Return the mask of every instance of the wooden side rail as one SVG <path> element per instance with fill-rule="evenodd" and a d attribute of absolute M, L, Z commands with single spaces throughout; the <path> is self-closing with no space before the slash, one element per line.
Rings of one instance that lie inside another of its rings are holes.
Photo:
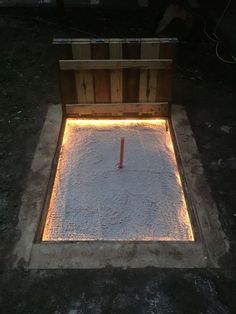
<path fill-rule="evenodd" d="M 66 104 L 66 109 L 68 116 L 84 116 L 88 115 L 99 116 L 126 116 L 132 114 L 137 116 L 146 115 L 153 115 L 153 116 L 157 115 L 163 117 L 167 117 L 169 113 L 169 106 L 168 102 L 160 102 L 158 103 L 127 103 L 105 104 Z"/>
<path fill-rule="evenodd" d="M 60 68 L 62 70 L 98 70 L 102 70 L 131 69 L 140 69 L 144 70 L 153 69 L 153 70 L 160 69 L 170 69 L 172 65 L 172 59 L 144 59 L 136 60 L 138 59 L 133 60 L 127 59 L 128 60 L 123 59 L 123 60 L 114 59 L 112 60 L 59 60 Z"/>

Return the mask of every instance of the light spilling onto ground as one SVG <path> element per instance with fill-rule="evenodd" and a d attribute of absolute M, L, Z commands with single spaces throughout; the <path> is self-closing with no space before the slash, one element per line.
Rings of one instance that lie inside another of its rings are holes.
<path fill-rule="evenodd" d="M 191 224 L 177 164 L 170 132 L 165 119 L 92 120 L 80 119 L 67 119 L 58 163 L 46 220 L 42 241 L 84 241 L 88 240 L 147 241 L 194 241 Z M 124 160 L 122 170 L 118 167 L 120 143 L 121 138 L 125 138 Z"/>

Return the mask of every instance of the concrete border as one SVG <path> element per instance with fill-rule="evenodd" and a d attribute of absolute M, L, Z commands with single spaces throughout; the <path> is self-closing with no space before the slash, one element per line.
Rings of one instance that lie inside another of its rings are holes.
<path fill-rule="evenodd" d="M 180 106 L 173 106 L 171 119 L 176 145 L 180 155 L 185 186 L 191 206 L 191 215 L 196 237 L 195 242 L 167 241 L 137 241 L 133 242 L 125 241 L 121 242 L 115 241 L 92 241 L 35 243 L 35 239 L 38 228 L 46 194 L 61 124 L 61 115 L 60 106 L 50 106 L 32 164 L 28 180 L 28 184 L 22 199 L 22 205 L 20 211 L 18 229 L 21 234 L 14 251 L 15 258 L 13 267 L 23 266 L 28 269 L 59 269 L 66 268 L 70 269 L 81 268 L 102 268 L 107 266 L 127 268 L 138 268 L 150 266 L 165 268 L 219 267 L 219 260 L 228 251 L 228 245 L 220 225 L 216 206 L 212 198 L 209 187 L 205 179 L 197 148 L 185 110 Z"/>
<path fill-rule="evenodd" d="M 28 267 L 34 241 L 41 215 L 51 171 L 55 150 L 56 152 L 57 141 L 60 129 L 61 121 L 62 120 L 61 107 L 57 105 L 54 105 L 49 108 L 34 156 L 28 176 L 27 185 L 22 197 L 17 230 L 18 229 L 20 233 L 20 238 L 16 246 L 14 254 L 15 256 L 15 267 L 18 263 L 23 266 Z"/>
<path fill-rule="evenodd" d="M 204 170 L 202 166 L 196 142 L 193 135 L 185 109 L 181 106 L 172 106 L 172 116 L 171 118 L 175 135 L 178 150 L 183 168 L 183 175 L 186 181 L 188 195 L 192 204 L 193 213 L 196 220 L 197 227 L 199 234 L 199 240 L 203 243 L 208 260 L 208 265 L 214 267 L 218 267 L 220 258 L 225 255 L 229 248 L 229 245 L 220 223 L 217 208 L 212 196 L 209 186 L 204 175 Z"/>

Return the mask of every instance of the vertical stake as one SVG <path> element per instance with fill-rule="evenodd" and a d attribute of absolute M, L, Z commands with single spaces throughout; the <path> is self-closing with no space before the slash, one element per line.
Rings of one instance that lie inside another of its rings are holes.
<path fill-rule="evenodd" d="M 124 154 L 124 144 L 125 138 L 123 137 L 121 137 L 120 146 L 120 156 L 119 167 L 120 169 L 123 168 Z"/>

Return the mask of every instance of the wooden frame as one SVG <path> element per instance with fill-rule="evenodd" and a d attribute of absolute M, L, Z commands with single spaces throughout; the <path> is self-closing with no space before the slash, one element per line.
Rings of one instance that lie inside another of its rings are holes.
<path fill-rule="evenodd" d="M 165 38 L 161 39 L 153 38 L 141 38 L 139 39 L 54 39 L 54 43 L 58 54 L 58 58 L 61 98 L 64 116 L 88 115 L 111 116 L 152 114 L 156 116 L 167 117 L 170 115 L 174 52 L 177 40 L 172 38 Z"/>
<path fill-rule="evenodd" d="M 92 116 L 96 115 L 98 117 L 110 117 L 133 116 L 155 116 L 164 117 L 168 116 L 169 107 L 167 102 L 160 103 L 126 103 L 104 104 L 66 104 L 66 111 L 69 116 L 74 116 L 83 117 Z"/>
<path fill-rule="evenodd" d="M 40 242 L 54 175 L 51 166 L 55 167 L 61 144 L 61 135 L 57 145 L 56 142 L 59 134 L 63 134 L 63 123 L 60 131 L 61 113 L 59 106 L 50 106 L 32 164 L 28 179 L 27 186 L 23 196 L 19 217 L 18 229 L 20 236 L 14 251 L 15 257 L 13 267 L 24 267 L 28 269 L 91 268 L 114 267 L 128 267 L 137 268 L 150 266 L 167 268 L 220 267 L 220 262 L 223 256 L 227 253 L 229 246 L 221 227 L 216 207 L 205 179 L 196 144 L 184 108 L 179 106 L 173 106 L 170 128 L 175 140 L 174 145 L 180 155 L 181 162 L 180 175 L 184 175 L 183 179 L 184 190 L 187 194 L 190 207 L 189 213 L 193 215 L 191 222 L 194 228 L 195 241 L 190 242 L 176 241 L 92 241 L 66 242 Z M 40 212 L 44 206 L 45 212 Z M 50 182 L 47 188 L 50 177 Z"/>
<path fill-rule="evenodd" d="M 152 69 L 170 69 L 172 64 L 172 59 L 155 59 L 147 60 L 149 59 L 133 60 L 119 60 L 116 59 L 112 60 L 59 60 L 60 70 L 87 70 L 108 69 L 108 70 L 127 69 L 131 68 L 138 69 L 143 69 L 147 70 Z"/>

